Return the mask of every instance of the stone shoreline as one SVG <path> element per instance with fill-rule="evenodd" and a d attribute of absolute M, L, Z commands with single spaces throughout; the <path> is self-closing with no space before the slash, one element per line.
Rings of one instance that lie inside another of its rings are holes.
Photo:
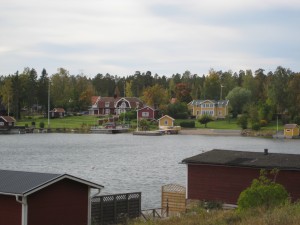
<path fill-rule="evenodd" d="M 179 134 L 184 135 L 210 135 L 217 136 L 215 135 L 224 136 L 241 136 L 241 130 L 236 130 L 218 129 L 181 129 L 179 133 Z"/>

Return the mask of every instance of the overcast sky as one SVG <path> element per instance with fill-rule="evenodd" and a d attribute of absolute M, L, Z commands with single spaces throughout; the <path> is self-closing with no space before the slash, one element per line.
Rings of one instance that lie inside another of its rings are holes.
<path fill-rule="evenodd" d="M 93 78 L 97 73 L 125 76 L 133 74 L 137 71 L 145 72 L 149 70 L 154 74 L 170 76 L 176 73 L 182 73 L 187 70 L 198 75 L 207 74 L 210 68 L 226 71 L 230 70 L 237 72 L 241 69 L 250 69 L 255 70 L 261 68 L 267 71 L 274 71 L 277 66 L 282 66 L 290 69 L 295 72 L 300 72 L 300 0 L 294 0 L 118 0 L 1 0 L 0 11 L 0 75 L 14 74 L 18 69 L 21 73 L 25 67 L 35 68 L 39 75 L 44 67 L 50 75 L 57 72 L 57 68 L 62 67 L 74 75 L 83 73 Z"/>

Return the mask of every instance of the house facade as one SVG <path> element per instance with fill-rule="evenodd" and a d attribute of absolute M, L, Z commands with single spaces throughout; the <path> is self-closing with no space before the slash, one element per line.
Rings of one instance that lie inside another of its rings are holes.
<path fill-rule="evenodd" d="M 0 170 L 0 225 L 62 225 L 91 225 L 91 189 L 101 190 L 103 186 L 66 174 L 57 174 L 41 173 L 18 171 Z"/>
<path fill-rule="evenodd" d="M 159 129 L 165 129 L 169 127 L 173 127 L 174 125 L 174 123 L 175 119 L 167 115 L 166 115 L 162 116 L 162 117 L 158 119 L 159 123 Z"/>
<path fill-rule="evenodd" d="M 217 101 L 213 100 L 194 100 L 189 103 L 188 102 L 188 107 L 191 112 L 193 116 L 198 117 L 202 115 L 209 115 L 217 119 L 224 119 L 228 114 L 228 108 L 229 100 L 221 100 Z"/>
<path fill-rule="evenodd" d="M 16 121 L 13 117 L 9 116 L 0 116 L 0 128 L 9 128 L 14 127 Z"/>
<path fill-rule="evenodd" d="M 296 124 L 285 124 L 284 127 L 284 136 L 285 138 L 289 138 L 298 137 L 299 135 L 299 126 Z"/>
<path fill-rule="evenodd" d="M 276 177 L 276 181 L 284 186 L 290 195 L 293 202 L 300 199 L 300 155 L 289 154 L 269 153 L 267 149 L 263 152 L 251 152 L 214 149 L 210 151 L 185 159 L 181 162 L 187 165 L 187 191 L 186 195 L 187 199 L 191 200 L 218 201 L 229 204 L 236 204 L 239 196 L 241 192 L 251 185 L 253 179 L 258 178 L 261 169 L 271 170 L 275 168 L 279 170 L 279 172 Z"/>
<path fill-rule="evenodd" d="M 128 111 L 133 110 L 139 109 L 144 107 L 143 103 L 139 98 L 133 97 L 107 97 L 95 96 L 93 97 L 92 98 L 92 105 L 90 109 L 89 110 L 89 114 L 92 115 L 120 115 L 120 114 Z"/>
<path fill-rule="evenodd" d="M 54 109 L 50 111 L 50 117 L 53 118 L 60 118 L 64 117 L 66 112 L 65 111 L 63 108 L 54 108 Z"/>
<path fill-rule="evenodd" d="M 138 119 L 144 119 L 151 120 L 155 119 L 155 110 L 152 108 L 148 106 L 144 107 L 138 110 Z"/>

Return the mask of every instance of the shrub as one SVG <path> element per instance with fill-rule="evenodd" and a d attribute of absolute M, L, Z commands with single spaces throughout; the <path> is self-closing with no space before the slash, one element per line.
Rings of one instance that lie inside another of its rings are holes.
<path fill-rule="evenodd" d="M 182 127 L 189 128 L 195 128 L 195 121 L 183 121 L 181 122 L 180 123 L 181 128 Z"/>
<path fill-rule="evenodd" d="M 238 125 L 243 129 L 247 129 L 248 125 L 248 119 L 247 115 L 243 114 L 244 115 L 239 116 L 237 122 Z"/>
<path fill-rule="evenodd" d="M 252 125 L 252 130 L 258 131 L 259 129 L 260 131 L 260 127 L 261 128 L 259 123 L 255 123 L 253 124 Z"/>
<path fill-rule="evenodd" d="M 39 124 L 40 129 L 41 128 L 44 128 L 45 127 L 45 123 L 41 121 Z"/>
<path fill-rule="evenodd" d="M 267 120 L 260 120 L 259 124 L 262 128 L 263 127 L 267 126 L 268 123 Z"/>
<path fill-rule="evenodd" d="M 238 199 L 238 210 L 241 211 L 247 209 L 259 207 L 272 208 L 279 205 L 286 203 L 289 197 L 288 193 L 284 187 L 280 184 L 274 182 L 278 171 L 273 171 L 269 174 L 274 174 L 274 180 L 268 179 L 266 170 L 261 170 L 259 178 L 253 180 L 251 186 L 246 189 L 242 191 Z"/>

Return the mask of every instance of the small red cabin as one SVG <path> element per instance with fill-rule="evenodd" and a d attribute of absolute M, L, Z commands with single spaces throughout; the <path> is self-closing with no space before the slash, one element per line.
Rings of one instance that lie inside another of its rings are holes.
<path fill-rule="evenodd" d="M 103 186 L 66 174 L 55 174 L 28 172 L 18 171 L 0 170 L 0 225 L 81 225 L 91 225 L 91 189 L 96 189 L 101 190 Z"/>
<path fill-rule="evenodd" d="M 215 149 L 183 160 L 182 162 L 187 164 L 187 199 L 193 200 L 214 201 L 218 201 L 230 204 L 236 204 L 239 196 L 241 192 L 251 185 L 252 180 L 259 177 L 260 171 L 262 169 L 271 170 L 275 168 L 279 170 L 276 181 L 284 186 L 289 193 L 292 200 L 295 201 L 300 199 L 300 155 L 276 153 L 268 153 L 267 149 L 263 152 L 252 152 Z"/>
<path fill-rule="evenodd" d="M 138 118 L 141 119 L 153 120 L 155 117 L 155 110 L 152 108 L 148 106 L 145 107 L 138 110 Z"/>

